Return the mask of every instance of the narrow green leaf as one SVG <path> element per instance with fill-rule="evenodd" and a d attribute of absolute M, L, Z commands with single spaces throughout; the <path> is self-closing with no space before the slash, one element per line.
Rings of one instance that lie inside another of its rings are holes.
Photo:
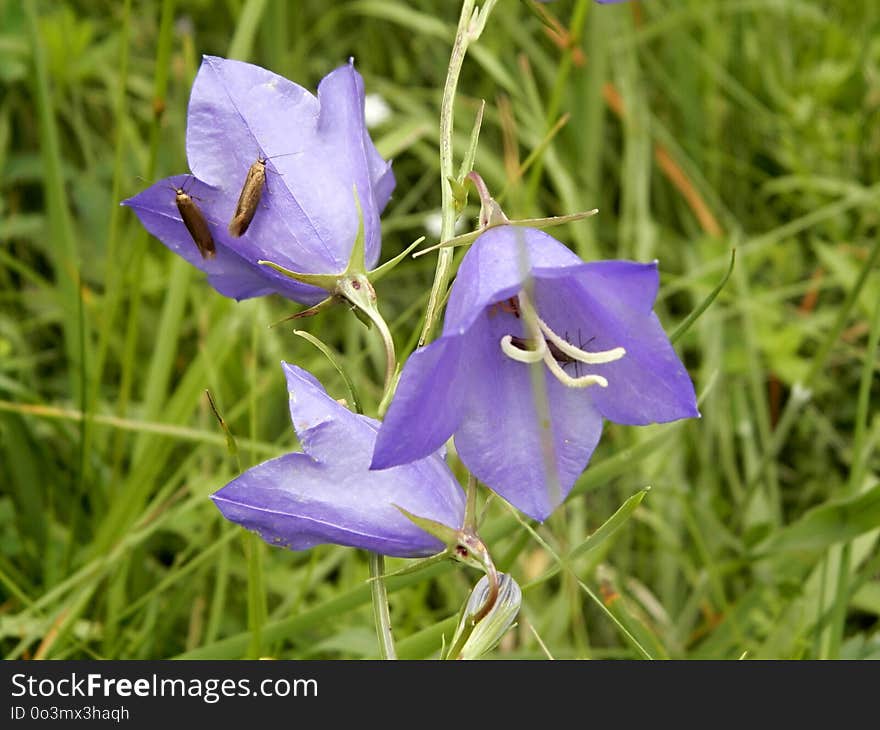
<path fill-rule="evenodd" d="M 510 220 L 498 225 L 509 225 L 519 227 L 530 227 L 542 230 L 573 222 L 579 221 L 597 214 L 599 209 L 560 216 L 552 217 Z M 412 258 L 419 257 L 430 252 L 440 249 L 457 247 L 467 245 L 471 243 L 490 227 L 466 233 L 415 253 Z"/>
<path fill-rule="evenodd" d="M 669 339 L 673 344 L 682 336 L 683 336 L 694 323 L 708 308 L 720 293 L 730 277 L 734 269 L 736 249 L 734 247 L 731 251 L 729 266 L 721 280 L 700 305 L 693 310 L 676 328 L 671 334 Z"/>
<path fill-rule="evenodd" d="M 399 264 L 407 255 L 411 253 L 413 249 L 419 245 L 426 239 L 422 236 L 409 245 L 406 249 L 399 254 L 383 264 L 369 272 L 369 278 L 372 283 L 379 281 Z"/>
<path fill-rule="evenodd" d="M 342 378 L 349 393 L 353 407 L 356 413 L 363 414 L 363 409 L 362 402 L 353 381 L 337 357 L 326 344 L 316 337 L 305 331 L 299 330 L 294 330 L 294 334 L 304 339 L 313 345 L 323 354 Z"/>

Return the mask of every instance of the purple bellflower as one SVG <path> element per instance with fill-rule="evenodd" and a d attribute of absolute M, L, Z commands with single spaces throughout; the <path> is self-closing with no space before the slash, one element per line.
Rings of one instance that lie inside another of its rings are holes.
<path fill-rule="evenodd" d="M 380 257 L 380 216 L 396 183 L 390 165 L 377 152 L 365 127 L 363 80 L 351 62 L 332 71 L 319 84 L 317 97 L 299 85 L 256 65 L 206 55 L 193 85 L 189 104 L 186 140 L 191 175 L 178 175 L 161 181 L 123 203 L 133 209 L 147 230 L 172 250 L 206 273 L 210 284 L 222 294 L 239 300 L 274 293 L 308 305 L 327 297 L 327 292 L 313 285 L 294 280 L 256 262 L 267 260 L 293 271 L 308 274 L 335 274 L 347 268 L 359 227 L 361 207 L 365 239 L 365 264 L 371 269 Z M 260 196 L 250 226 L 237 238 L 226 229 L 235 214 L 241 190 L 252 164 L 265 161 L 265 182 L 256 189 Z M 215 255 L 204 257 L 183 222 L 176 203 L 175 188 L 182 188 L 200 208 L 214 241 Z"/>
<path fill-rule="evenodd" d="M 562 502 L 587 464 L 600 437 L 603 418 L 632 426 L 699 416 L 692 382 L 652 310 L 659 284 L 657 265 L 622 261 L 585 263 L 559 241 L 537 229 L 500 225 L 482 232 L 463 259 L 449 298 L 442 336 L 409 357 L 378 437 L 371 468 L 382 469 L 427 456 L 453 435 L 460 459 L 477 478 L 529 516 L 542 521 Z"/>
<path fill-rule="evenodd" d="M 375 420 L 352 412 L 329 396 L 310 372 L 283 362 L 290 398 L 291 419 L 305 453 L 291 453 L 262 463 L 248 470 L 211 496 L 226 519 L 258 532 L 266 542 L 300 551 L 318 544 L 330 543 L 361 548 L 391 556 L 420 557 L 437 553 L 445 547 L 442 541 L 422 530 L 397 508 L 458 530 L 464 523 L 465 500 L 463 491 L 438 452 L 384 472 L 368 470 L 379 425 Z"/>

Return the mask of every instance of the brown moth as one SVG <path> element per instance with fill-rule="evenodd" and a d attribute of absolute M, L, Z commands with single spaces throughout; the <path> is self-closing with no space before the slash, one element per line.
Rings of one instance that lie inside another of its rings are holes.
<path fill-rule="evenodd" d="M 250 166 L 240 194 L 234 215 L 228 227 L 229 234 L 238 238 L 246 232 L 253 218 L 257 208 L 261 200 L 266 177 L 266 165 L 268 158 L 261 157 Z"/>
<path fill-rule="evenodd" d="M 198 248 L 201 255 L 204 259 L 213 259 L 216 253 L 215 243 L 206 220 L 198 206 L 190 195 L 181 187 L 174 187 L 175 201 L 181 217 L 190 235 Z"/>

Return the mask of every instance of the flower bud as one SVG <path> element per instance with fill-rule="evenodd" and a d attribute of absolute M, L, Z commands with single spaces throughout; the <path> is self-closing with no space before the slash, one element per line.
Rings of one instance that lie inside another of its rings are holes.
<path fill-rule="evenodd" d="M 453 648 L 457 647 L 465 635 L 470 632 L 457 654 L 458 659 L 477 659 L 491 651 L 498 643 L 514 622 L 522 604 L 522 592 L 515 580 L 508 574 L 498 573 L 498 593 L 494 604 L 485 617 L 472 627 L 473 618 L 483 607 L 492 590 L 488 579 L 485 575 L 475 586 L 466 604 L 452 643 Z"/>

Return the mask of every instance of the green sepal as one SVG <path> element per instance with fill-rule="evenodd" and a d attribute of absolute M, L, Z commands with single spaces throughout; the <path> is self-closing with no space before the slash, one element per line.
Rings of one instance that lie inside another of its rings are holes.
<path fill-rule="evenodd" d="M 395 504 L 394 506 L 408 519 L 424 531 L 440 540 L 450 548 L 459 542 L 460 531 L 432 519 L 418 516 Z"/>
<path fill-rule="evenodd" d="M 709 294 L 676 328 L 669 336 L 670 342 L 675 343 L 708 308 L 719 294 L 726 284 L 732 274 L 735 264 L 736 247 L 731 250 L 729 266 L 721 280 Z"/>
<path fill-rule="evenodd" d="M 459 180 L 465 181 L 469 179 L 468 175 L 473 169 L 486 103 L 483 98 L 477 111 L 471 133 L 468 147 L 462 159 L 458 177 Z"/>
<path fill-rule="evenodd" d="M 425 236 L 422 236 L 409 245 L 406 249 L 399 254 L 383 264 L 369 272 L 369 277 L 372 282 L 378 281 L 397 266 L 407 255 L 411 253 L 413 249 L 425 240 Z"/>
<path fill-rule="evenodd" d="M 276 263 L 266 260 L 257 260 L 258 265 L 267 266 L 287 277 L 299 282 L 324 289 L 330 292 L 335 292 L 340 274 L 311 274 L 296 272 L 292 271 Z"/>
<path fill-rule="evenodd" d="M 338 295 L 332 295 L 313 306 L 290 315 L 288 315 L 281 319 L 270 325 L 270 328 L 277 326 L 285 322 L 314 316 L 336 304 L 340 301 Z"/>
<path fill-rule="evenodd" d="M 238 474 L 242 473 L 241 463 L 238 446 L 235 438 L 231 430 L 219 410 L 210 389 L 205 389 L 205 393 L 214 416 L 224 433 L 226 438 L 227 451 L 233 459 L 236 464 Z"/>
<path fill-rule="evenodd" d="M 353 189 L 356 210 L 358 214 L 358 230 L 352 248 L 348 264 L 344 272 L 337 274 L 310 274 L 293 271 L 277 263 L 266 260 L 258 260 L 258 264 L 270 267 L 279 273 L 298 282 L 318 287 L 324 289 L 332 294 L 338 294 L 348 298 L 343 290 L 345 280 L 357 278 L 361 275 L 366 278 L 365 247 L 365 240 L 363 214 L 356 187 Z"/>
<path fill-rule="evenodd" d="M 444 563 L 449 560 L 450 556 L 448 548 L 430 557 L 416 560 L 395 571 L 386 573 L 382 577 L 383 579 L 414 574 L 438 564 Z M 374 578 L 369 578 L 368 581 L 376 580 Z"/>
<path fill-rule="evenodd" d="M 529 227 L 541 230 L 585 219 L 598 213 L 598 209 L 561 216 L 506 221 L 501 223 L 491 223 L 483 228 L 469 232 L 422 250 L 415 252 L 413 259 L 441 248 L 457 247 L 470 244 L 478 237 L 487 230 L 498 225 L 508 225 L 520 227 Z"/>
<path fill-rule="evenodd" d="M 364 228 L 363 213 L 356 186 L 353 189 L 355 204 L 358 216 L 358 230 L 353 244 L 351 253 L 347 267 L 344 273 L 347 275 L 356 274 L 366 274 L 365 247 L 365 233 Z"/>

